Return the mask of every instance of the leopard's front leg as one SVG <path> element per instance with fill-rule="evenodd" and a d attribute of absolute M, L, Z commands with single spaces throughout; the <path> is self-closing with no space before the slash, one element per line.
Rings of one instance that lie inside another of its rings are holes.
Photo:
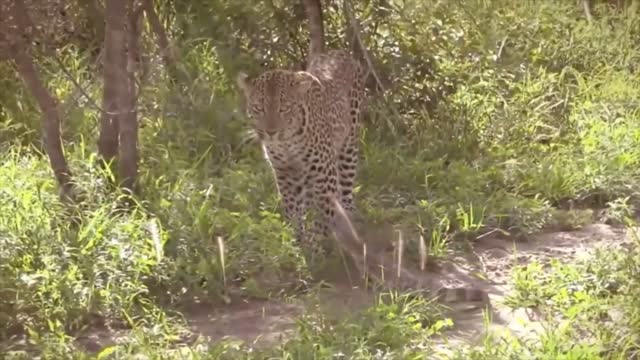
<path fill-rule="evenodd" d="M 334 199 L 338 199 L 338 183 L 337 166 L 335 162 L 315 164 L 310 170 L 307 175 L 309 190 L 309 199 L 308 204 L 313 207 L 315 213 L 313 219 L 309 242 L 310 247 L 315 255 L 323 256 L 327 254 L 330 246 L 332 226 L 335 213 L 334 203 Z"/>
<path fill-rule="evenodd" d="M 301 172 L 290 168 L 282 168 L 274 167 L 274 174 L 277 186 L 278 192 L 281 198 L 281 204 L 285 217 L 293 227 L 295 239 L 299 243 L 304 243 L 307 236 L 305 233 L 304 218 L 306 208 L 305 204 L 308 190 L 304 187 L 304 178 Z"/>

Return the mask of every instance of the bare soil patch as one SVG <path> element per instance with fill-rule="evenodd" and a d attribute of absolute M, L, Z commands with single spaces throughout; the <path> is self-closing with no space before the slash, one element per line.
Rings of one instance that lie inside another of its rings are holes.
<path fill-rule="evenodd" d="M 446 332 L 441 338 L 441 350 L 445 353 L 455 342 L 474 343 L 481 339 L 486 329 L 484 311 L 488 309 L 491 321 L 488 331 L 508 331 L 522 335 L 541 329 L 535 313 L 527 309 L 512 310 L 501 303 L 505 296 L 512 289 L 508 279 L 514 264 L 523 264 L 536 260 L 544 264 L 553 258 L 568 262 L 586 254 L 600 246 L 623 245 L 630 242 L 626 230 L 603 224 L 593 224 L 576 231 L 562 231 L 542 233 L 532 236 L 525 242 L 502 237 L 485 237 L 477 240 L 472 246 L 473 251 L 463 256 L 455 256 L 421 273 L 421 277 L 428 278 L 430 286 L 439 285 L 450 287 L 471 287 L 484 290 L 489 295 L 489 303 L 459 302 L 450 305 L 447 314 L 454 320 L 454 328 Z M 211 344 L 225 339 L 237 339 L 257 347 L 274 345 L 295 334 L 296 328 L 295 319 L 306 312 L 320 311 L 330 318 L 339 319 L 347 314 L 359 311 L 372 304 L 377 293 L 369 289 L 365 289 L 354 268 L 350 268 L 350 277 L 346 276 L 344 267 L 340 270 L 321 276 L 330 286 L 312 294 L 285 301 L 250 299 L 239 299 L 226 306 L 193 305 L 183 313 L 192 333 L 191 339 L 202 337 Z M 94 329 L 78 340 L 89 350 L 96 351 L 128 335 L 123 331 L 114 333 L 105 329 Z"/>

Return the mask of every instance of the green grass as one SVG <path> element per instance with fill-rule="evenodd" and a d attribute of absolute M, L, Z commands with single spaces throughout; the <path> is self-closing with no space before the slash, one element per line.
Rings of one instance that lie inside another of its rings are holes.
<path fill-rule="evenodd" d="M 638 248 L 639 234 L 636 229 L 632 234 L 633 242 L 631 250 L 605 248 L 597 251 L 591 256 L 571 264 L 563 264 L 557 261 L 552 261 L 547 269 L 535 262 L 516 268 L 512 279 L 515 291 L 506 301 L 512 307 L 534 307 L 542 313 L 545 330 L 542 336 L 534 343 L 523 342 L 518 339 L 511 339 L 507 346 L 487 347 L 467 358 L 485 359 L 495 355 L 501 358 L 517 358 L 608 359 L 629 359 L 637 357 L 640 349 L 640 339 L 638 331 L 638 302 L 637 273 L 640 263 Z"/>
<path fill-rule="evenodd" d="M 243 298 L 297 298 L 312 273 L 280 214 L 272 176 L 255 143 L 246 142 L 248 123 L 239 110 L 240 99 L 230 80 L 239 63 L 258 70 L 258 61 L 245 54 L 234 65 L 222 42 L 200 37 L 233 28 L 244 45 L 255 35 L 250 24 L 230 25 L 222 14 L 215 29 L 191 9 L 178 14 L 196 25 L 182 35 L 180 68 L 190 83 L 174 86 L 168 83 L 161 68 L 153 68 L 140 93 L 141 193 L 137 209 L 126 214 L 117 208 L 119 194 L 110 191 L 95 154 L 98 112 L 89 105 L 70 106 L 64 113 L 64 147 L 84 202 L 73 206 L 59 201 L 55 182 L 39 143 L 39 113 L 10 65 L 1 62 L 0 121 L 0 353 L 9 358 L 117 358 L 145 354 L 151 358 L 181 358 L 166 352 L 184 342 L 186 325 L 179 309 L 195 301 L 216 306 Z M 406 230 L 408 261 L 417 261 L 418 235 L 425 237 L 433 262 L 463 248 L 480 235 L 495 231 L 521 238 L 552 228 L 574 229 L 597 220 L 630 226 L 640 200 L 640 110 L 638 80 L 640 21 L 634 17 L 600 7 L 601 18 L 588 25 L 578 7 L 550 1 L 523 4 L 495 1 L 395 3 L 387 14 L 360 8 L 368 44 L 381 72 L 393 78 L 393 85 L 383 97 L 373 98 L 362 138 L 362 158 L 356 202 L 367 224 L 392 224 Z M 457 349 L 459 359 L 627 359 L 638 355 L 640 327 L 638 272 L 640 257 L 635 247 L 630 251 L 605 251 L 577 264 L 552 263 L 549 269 L 532 262 L 511 274 L 515 290 L 507 300 L 511 307 L 535 306 L 544 309 L 546 330 L 537 340 L 486 337 L 482 347 Z M 433 339 L 452 323 L 422 297 L 385 293 L 371 307 L 339 321 L 311 309 L 297 323 L 298 335 L 267 349 L 250 349 L 250 345 L 227 342 L 207 347 L 203 339 L 182 348 L 184 358 L 207 359 L 328 359 L 339 353 L 354 359 L 425 359 L 434 346 Z M 101 81 L 81 50 L 71 45 L 58 51 L 63 62 L 97 100 L 100 96 Z M 129 330 L 125 342 L 96 354 L 85 352 L 73 339 L 87 330 L 102 326 Z M 57 97 L 67 99 L 75 87 L 54 63 L 40 60 L 48 86 Z M 327 9 L 328 42 L 341 47 L 341 13 Z M 269 65 L 285 65 L 289 47 L 269 57 Z M 248 6 L 241 6 L 244 16 L 256 16 Z"/>

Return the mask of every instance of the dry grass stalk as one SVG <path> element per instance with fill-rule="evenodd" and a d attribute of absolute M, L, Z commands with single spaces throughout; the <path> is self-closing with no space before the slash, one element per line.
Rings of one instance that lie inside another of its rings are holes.
<path fill-rule="evenodd" d="M 396 277 L 399 279 L 401 275 L 402 265 L 403 251 L 404 243 L 402 235 L 402 231 L 399 230 L 398 233 L 397 254 L 397 270 Z"/>
<path fill-rule="evenodd" d="M 427 247 L 423 235 L 420 235 L 419 244 L 420 264 L 420 269 L 421 271 L 425 271 L 426 267 L 427 257 Z"/>
<path fill-rule="evenodd" d="M 223 240 L 221 236 L 217 237 L 218 250 L 221 267 L 223 279 L 223 285 L 226 289 L 227 281 L 226 283 L 225 257 L 224 244 Z"/>

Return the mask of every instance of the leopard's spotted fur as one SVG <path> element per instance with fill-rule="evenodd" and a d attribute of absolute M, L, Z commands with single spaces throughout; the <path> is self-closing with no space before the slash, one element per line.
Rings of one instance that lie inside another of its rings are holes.
<path fill-rule="evenodd" d="M 363 68 L 346 51 L 334 50 L 317 55 L 312 58 L 306 71 L 271 70 L 263 73 L 251 81 L 242 73 L 238 79 L 238 84 L 246 96 L 247 114 L 254 122 L 254 128 L 262 143 L 265 154 L 273 169 L 285 216 L 294 226 L 296 238 L 302 241 L 328 237 L 335 211 L 331 199 L 336 196 L 342 206 L 350 215 L 354 213 L 353 188 L 358 162 L 360 118 L 364 108 Z M 305 232 L 303 219 L 306 211 L 313 208 L 316 212 L 312 232 Z M 321 249 L 316 246 L 313 251 Z"/>

